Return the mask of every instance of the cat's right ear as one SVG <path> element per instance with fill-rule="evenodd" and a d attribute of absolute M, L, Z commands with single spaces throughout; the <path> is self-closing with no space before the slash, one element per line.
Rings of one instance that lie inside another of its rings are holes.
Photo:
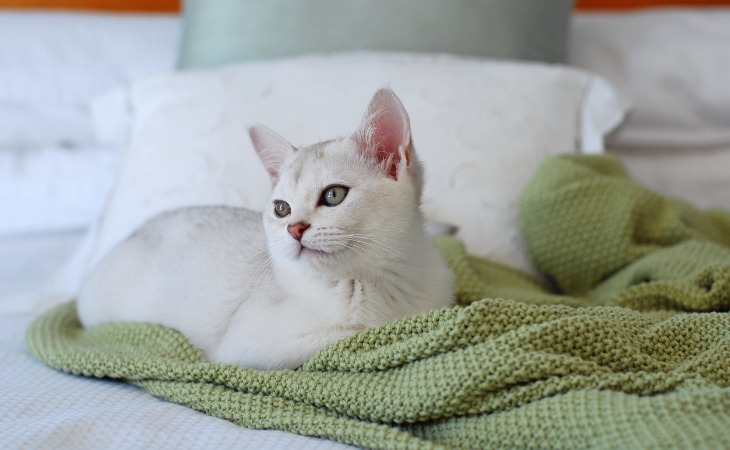
<path fill-rule="evenodd" d="M 396 180 L 407 170 L 410 165 L 412 157 L 412 147 L 410 122 L 407 112 L 397 95 L 390 88 L 382 88 L 375 93 L 371 100 L 360 126 L 353 136 L 354 141 L 363 152 L 383 166 L 387 175 Z"/>
<path fill-rule="evenodd" d="M 264 166 L 271 178 L 272 184 L 276 184 L 278 181 L 281 167 L 285 159 L 297 150 L 283 138 L 273 131 L 263 125 L 255 124 L 248 128 L 250 138 L 255 149 Z"/>

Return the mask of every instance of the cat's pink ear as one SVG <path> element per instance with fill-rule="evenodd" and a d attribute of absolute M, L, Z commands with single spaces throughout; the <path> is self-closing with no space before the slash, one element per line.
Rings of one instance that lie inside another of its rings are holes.
<path fill-rule="evenodd" d="M 354 141 L 363 152 L 374 159 L 385 168 L 387 175 L 396 180 L 410 164 L 412 151 L 410 121 L 407 113 L 400 100 L 392 90 L 387 88 L 382 88 L 375 93 L 371 100 L 360 126 L 353 136 Z"/>
<path fill-rule="evenodd" d="M 281 167 L 285 159 L 295 151 L 295 148 L 283 138 L 268 128 L 262 125 L 256 124 L 248 129 L 249 135 L 253 144 L 254 148 L 271 178 L 272 184 L 276 184 L 278 181 Z"/>

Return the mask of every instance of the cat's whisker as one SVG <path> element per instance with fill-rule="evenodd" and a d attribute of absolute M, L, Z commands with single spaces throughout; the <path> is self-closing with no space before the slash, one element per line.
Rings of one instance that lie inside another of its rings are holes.
<path fill-rule="evenodd" d="M 349 236 L 349 241 L 353 242 L 357 242 L 362 247 L 370 251 L 373 255 L 382 256 L 375 252 L 377 251 L 388 254 L 398 259 L 403 259 L 402 254 L 396 250 L 384 244 L 380 243 L 376 241 L 368 240 L 362 237 L 354 236 Z"/>
<path fill-rule="evenodd" d="M 258 280 L 260 276 L 264 274 L 266 271 L 265 267 L 268 263 L 267 261 L 266 263 L 259 265 L 255 271 L 249 278 L 249 286 L 254 286 Z"/>
<path fill-rule="evenodd" d="M 377 236 L 370 235 L 356 234 L 351 234 L 350 237 L 357 238 L 366 241 L 372 242 L 385 248 L 392 248 L 391 245 L 400 243 L 399 241 L 391 240 L 384 239 Z"/>
<path fill-rule="evenodd" d="M 368 234 L 364 234 L 354 233 L 356 235 L 369 237 L 373 239 L 376 239 L 397 244 L 410 245 L 422 245 L 422 242 L 408 241 L 390 238 L 387 237 Z M 368 229 L 356 227 L 351 229 L 354 231 L 361 231 L 359 230 L 369 231 Z"/>
<path fill-rule="evenodd" d="M 261 264 L 259 264 L 256 270 L 249 280 L 250 285 L 254 285 L 256 282 L 265 280 L 273 275 L 274 269 L 274 264 L 268 253 L 263 254 L 265 258 Z"/>
<path fill-rule="evenodd" d="M 346 249 L 351 250 L 348 246 L 344 248 L 340 249 L 332 253 L 332 255 L 336 257 L 338 261 L 339 262 L 344 265 L 349 263 L 349 260 L 345 251 Z"/>
<path fill-rule="evenodd" d="M 269 255 L 268 250 L 270 250 L 266 247 L 264 247 L 264 248 L 260 250 L 253 255 L 255 257 L 262 257 L 260 256 L 268 257 Z"/>
<path fill-rule="evenodd" d="M 403 255 L 395 250 L 391 247 L 385 244 L 370 236 L 360 235 L 348 235 L 349 238 L 365 246 L 371 246 L 390 254 L 396 258 L 403 259 Z"/>
<path fill-rule="evenodd" d="M 358 245 L 352 241 L 347 243 L 348 248 L 349 248 L 368 262 L 372 267 L 377 268 L 378 266 L 370 257 L 366 256 L 364 252 L 368 253 L 374 257 L 379 256 L 375 252 L 365 247 Z"/>
<path fill-rule="evenodd" d="M 366 250 L 376 258 L 383 258 L 386 254 L 389 255 L 397 260 L 403 260 L 402 254 L 390 249 L 377 246 L 370 242 L 356 240 L 355 238 L 350 242 L 354 242 L 360 245 L 363 250 Z"/>
<path fill-rule="evenodd" d="M 266 247 L 253 254 L 252 258 L 257 264 L 261 264 L 266 263 L 266 262 L 271 260 L 271 259 L 268 248 L 266 248 Z"/>
<path fill-rule="evenodd" d="M 337 231 L 329 231 L 331 232 L 321 234 L 320 237 L 326 242 L 334 238 L 335 243 L 344 239 L 348 241 L 355 241 L 359 243 L 362 250 L 366 250 L 376 258 L 381 255 L 375 252 L 374 252 L 372 248 L 386 252 L 398 258 L 402 256 L 389 246 L 377 241 L 374 237 L 362 234 L 348 234 L 339 230 Z M 322 248 L 323 251 L 327 252 L 327 248 Z"/>
<path fill-rule="evenodd" d="M 260 279 L 261 279 L 262 284 L 265 284 L 272 280 L 273 277 L 275 273 L 275 269 L 272 261 L 271 263 L 269 263 L 265 271 L 261 277 Z"/>

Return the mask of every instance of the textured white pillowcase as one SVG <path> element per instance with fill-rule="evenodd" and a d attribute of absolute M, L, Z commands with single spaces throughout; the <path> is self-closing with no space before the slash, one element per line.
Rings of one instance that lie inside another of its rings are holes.
<path fill-rule="evenodd" d="M 427 55 L 358 53 L 327 56 L 314 56 L 237 65 L 225 68 L 158 77 L 102 98 L 96 108 L 100 128 L 108 138 L 124 138 L 128 140 L 118 176 L 105 209 L 74 258 L 48 287 L 44 304 L 59 302 L 63 294 L 73 295 L 88 268 L 148 218 L 164 210 L 192 205 L 225 204 L 260 209 L 269 202 L 270 181 L 249 141 L 246 126 L 255 121 L 265 124 L 296 145 L 304 145 L 354 132 L 372 94 L 384 84 L 394 88 L 410 115 L 416 151 L 426 167 L 426 183 L 423 206 L 428 219 L 456 224 L 469 251 L 526 271 L 533 270 L 517 228 L 516 203 L 521 190 L 542 159 L 554 154 L 584 150 L 601 152 L 602 136 L 622 119 L 625 107 L 605 81 L 580 71 L 559 66 L 500 62 Z"/>
<path fill-rule="evenodd" d="M 720 147 L 730 145 L 730 8 L 664 9 L 622 13 L 587 13 L 574 15 L 569 44 L 569 62 L 573 65 L 604 76 L 619 89 L 631 97 L 633 108 L 623 125 L 606 140 L 609 147 L 634 148 Z"/>
<path fill-rule="evenodd" d="M 447 57 L 364 53 L 306 57 L 238 65 L 227 68 L 165 76 L 143 82 L 119 95 L 119 107 L 115 113 L 107 98 L 100 126 L 130 136 L 118 179 L 100 223 L 94 260 L 152 215 L 164 210 L 189 205 L 222 203 L 260 209 L 268 202 L 271 184 L 248 139 L 246 126 L 254 121 L 265 124 L 298 146 L 353 133 L 374 90 L 389 84 L 401 98 L 411 117 L 415 147 L 426 168 L 426 185 L 423 205 L 427 218 L 456 224 L 470 252 L 523 269 L 531 268 L 517 229 L 515 205 L 520 191 L 542 159 L 552 154 L 582 150 L 600 151 L 601 135 L 619 122 L 625 109 L 608 85 L 591 75 L 567 68 L 537 64 L 493 62 Z"/>

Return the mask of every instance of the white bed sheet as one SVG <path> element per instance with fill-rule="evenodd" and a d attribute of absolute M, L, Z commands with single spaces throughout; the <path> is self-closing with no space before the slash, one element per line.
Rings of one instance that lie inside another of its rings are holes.
<path fill-rule="evenodd" d="M 719 208 L 730 212 L 730 145 L 708 149 L 677 148 L 660 151 L 649 149 L 610 149 L 607 153 L 617 155 L 624 163 L 628 171 L 635 180 L 664 195 L 683 199 L 702 209 Z"/>
<path fill-rule="evenodd" d="M 52 370 L 34 359 L 25 351 L 22 336 L 32 316 L 28 314 L 15 315 L 0 315 L 0 383 L 3 387 L 0 396 L 0 448 L 6 449 L 127 449 L 149 448 L 162 449 L 224 449 L 345 449 L 353 447 L 327 440 L 305 437 L 280 431 L 250 430 L 220 419 L 208 416 L 185 407 L 156 399 L 141 389 L 120 382 L 79 377 Z"/>
<path fill-rule="evenodd" d="M 77 230 L 37 234 L 5 236 L 0 235 L 0 304 L 9 308 L 9 303 L 16 303 L 14 310 L 19 310 L 23 308 L 21 296 L 36 289 L 41 285 L 59 269 L 73 253 L 81 242 L 86 231 L 82 229 Z"/>
<path fill-rule="evenodd" d="M 25 291 L 36 287 L 55 271 L 74 251 L 84 235 L 83 230 L 70 232 L 41 234 L 0 238 L 0 387 L 0 449 L 136 449 L 141 448 L 174 449 L 188 448 L 201 449 L 287 449 L 336 450 L 354 448 L 337 442 L 270 430 L 250 430 L 178 405 L 156 399 L 141 389 L 121 382 L 80 377 L 58 372 L 37 361 L 26 351 L 23 339 L 26 328 L 36 314 L 32 309 L 33 295 L 23 295 Z"/>

